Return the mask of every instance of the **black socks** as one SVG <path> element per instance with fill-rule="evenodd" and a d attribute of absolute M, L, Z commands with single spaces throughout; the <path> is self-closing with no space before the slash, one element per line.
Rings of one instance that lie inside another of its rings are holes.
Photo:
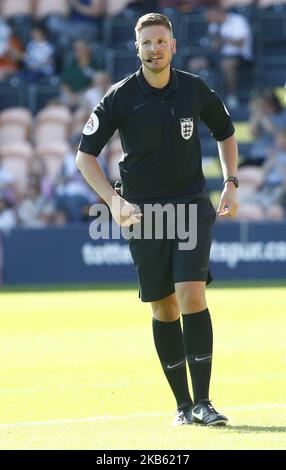
<path fill-rule="evenodd" d="M 184 344 L 191 375 L 195 404 L 200 400 L 209 398 L 209 387 L 211 372 L 213 341 L 212 323 L 208 309 L 204 310 L 205 311 L 182 315 L 183 319 L 183 328 Z"/>
<path fill-rule="evenodd" d="M 187 380 L 186 365 L 186 361 L 182 331 L 180 321 L 179 319 L 171 322 L 162 322 L 153 318 L 153 334 L 155 346 L 163 369 L 166 377 L 172 390 L 177 402 L 177 406 L 181 408 L 188 405 L 192 404 L 192 401 L 189 392 Z"/>
<path fill-rule="evenodd" d="M 162 322 L 153 318 L 153 334 L 156 349 L 163 369 L 177 402 L 178 407 L 184 407 L 192 403 L 188 388 L 185 358 L 187 358 L 191 375 L 195 405 L 201 400 L 209 399 L 209 388 L 211 373 L 213 341 L 212 323 L 208 309 L 195 313 L 182 315 L 183 319 L 183 335 L 181 328 L 180 320 L 169 322 Z"/>

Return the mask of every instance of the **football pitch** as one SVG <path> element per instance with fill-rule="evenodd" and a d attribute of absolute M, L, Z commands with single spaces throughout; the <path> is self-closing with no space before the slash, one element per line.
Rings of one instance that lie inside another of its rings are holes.
<path fill-rule="evenodd" d="M 184 426 L 177 428 L 170 426 L 175 410 L 175 403 L 163 374 L 153 345 L 150 306 L 138 301 L 136 289 L 122 290 L 84 290 L 29 292 L 3 292 L 0 297 L 0 353 L 1 375 L 0 449 L 115 449 L 119 450 L 224 449 L 286 449 L 286 287 L 262 287 L 210 288 L 207 293 L 214 329 L 214 358 L 210 397 L 218 410 L 228 416 L 230 424 L 227 428 L 206 428 L 198 426 Z"/>

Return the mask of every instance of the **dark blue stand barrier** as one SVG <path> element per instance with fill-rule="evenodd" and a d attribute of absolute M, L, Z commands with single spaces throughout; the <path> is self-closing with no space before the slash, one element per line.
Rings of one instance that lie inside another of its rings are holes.
<path fill-rule="evenodd" d="M 54 227 L 43 229 L 15 229 L 10 234 L 2 235 L 2 284 L 45 284 L 83 282 L 128 282 L 136 280 L 136 273 L 129 252 L 128 246 L 125 240 L 92 240 L 89 236 L 89 224 L 61 227 Z M 211 270 L 215 279 L 222 280 L 240 279 L 244 280 L 267 279 L 286 279 L 286 223 L 250 223 L 224 222 L 215 224 L 213 232 L 213 244 L 211 254 Z"/>
<path fill-rule="evenodd" d="M 213 241 L 211 253 L 211 268 L 214 279 L 231 280 L 251 280 L 286 279 L 286 222 L 240 222 L 225 222 L 223 223 L 218 223 L 214 226 L 213 237 Z"/>

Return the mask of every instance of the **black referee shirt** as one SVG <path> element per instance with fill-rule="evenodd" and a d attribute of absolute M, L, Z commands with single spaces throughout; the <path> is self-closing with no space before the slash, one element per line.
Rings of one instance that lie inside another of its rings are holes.
<path fill-rule="evenodd" d="M 119 129 L 123 152 L 119 166 L 124 189 L 123 197 L 133 203 L 158 202 L 185 199 L 191 200 L 205 193 L 206 185 L 202 170 L 202 159 L 197 127 L 199 119 L 203 120 L 216 140 L 222 141 L 234 134 L 234 127 L 223 103 L 217 94 L 207 86 L 201 78 L 192 74 L 172 69 L 170 83 L 161 90 L 151 87 L 145 79 L 141 67 L 137 72 L 112 86 L 100 103 L 96 106 L 84 128 L 79 148 L 83 152 L 97 156 L 116 130 Z"/>

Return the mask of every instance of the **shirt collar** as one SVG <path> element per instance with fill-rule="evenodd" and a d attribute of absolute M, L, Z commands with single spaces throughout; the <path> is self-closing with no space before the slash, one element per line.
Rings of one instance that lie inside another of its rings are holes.
<path fill-rule="evenodd" d="M 139 84 L 142 89 L 145 93 L 149 94 L 153 93 L 154 89 L 154 88 L 150 86 L 143 74 L 142 67 L 142 65 L 136 73 L 136 77 Z M 176 91 L 178 88 L 178 80 L 177 76 L 176 71 L 175 69 L 171 68 L 171 78 L 169 84 L 168 90 L 171 91 Z"/>

